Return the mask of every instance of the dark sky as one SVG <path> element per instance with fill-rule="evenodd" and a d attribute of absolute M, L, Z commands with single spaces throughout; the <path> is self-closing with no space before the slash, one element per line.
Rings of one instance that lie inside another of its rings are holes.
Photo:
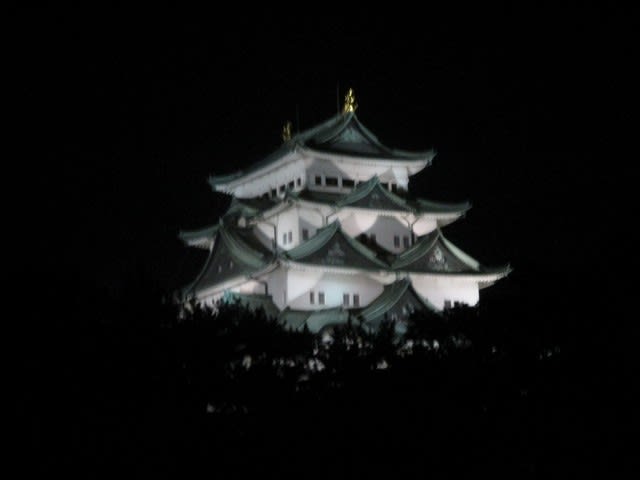
<path fill-rule="evenodd" d="M 15 138 L 20 144 L 17 162 L 25 187 L 19 211 L 38 261 L 27 267 L 27 276 L 47 274 L 61 289 L 80 285 L 116 296 L 143 283 L 169 289 L 188 275 L 188 253 L 176 241 L 177 230 L 213 223 L 228 200 L 210 191 L 205 180 L 210 173 L 226 173 L 259 159 L 279 145 L 281 125 L 289 119 L 304 129 L 336 113 L 336 91 L 354 87 L 359 104 L 358 117 L 389 146 L 407 149 L 437 148 L 435 164 L 411 182 L 415 194 L 437 200 L 470 200 L 474 206 L 468 217 L 445 231 L 453 241 L 488 265 L 510 262 L 516 268 L 511 285 L 496 291 L 538 299 L 543 280 L 552 282 L 554 295 L 577 294 L 576 282 L 604 274 L 610 267 L 610 253 L 601 246 L 613 226 L 619 226 L 619 176 L 634 175 L 628 138 L 634 133 L 632 90 L 636 43 L 631 12 L 596 10 L 580 7 L 541 10 L 528 7 L 469 10 L 462 2 L 447 9 L 331 11 L 318 5 L 303 11 L 273 12 L 223 11 L 34 9 L 15 13 L 11 49 Z"/>

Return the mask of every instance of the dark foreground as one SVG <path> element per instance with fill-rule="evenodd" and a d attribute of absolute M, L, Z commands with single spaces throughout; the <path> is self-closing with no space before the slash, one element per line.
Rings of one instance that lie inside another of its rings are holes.
<path fill-rule="evenodd" d="M 65 473 L 90 477 L 128 474 L 195 477 L 204 474 L 296 475 L 302 477 L 436 476 L 440 478 L 467 478 L 473 475 L 516 478 L 600 478 L 630 466 L 631 449 L 621 438 L 631 423 L 627 385 L 632 379 L 631 370 L 615 358 L 582 329 L 571 308 L 550 312 L 531 305 L 500 303 L 489 298 L 480 309 L 458 308 L 442 319 L 431 316 L 417 318 L 409 334 L 410 342 L 396 343 L 387 328 L 372 336 L 355 325 L 335 334 L 334 343 L 323 343 L 309 334 L 287 332 L 262 316 L 231 306 L 216 317 L 201 311 L 186 321 L 176 322 L 174 309 L 159 302 L 140 298 L 96 307 L 96 302 L 48 325 L 46 335 L 32 337 L 33 355 L 24 355 L 27 400 L 18 404 L 35 468 L 40 474 Z M 31 311 L 33 321 L 44 313 Z"/>

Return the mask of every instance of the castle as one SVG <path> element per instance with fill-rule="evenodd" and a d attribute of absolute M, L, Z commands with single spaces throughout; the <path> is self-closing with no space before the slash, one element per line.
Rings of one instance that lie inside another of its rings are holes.
<path fill-rule="evenodd" d="M 277 316 L 285 325 L 295 329 L 307 327 L 312 333 L 353 318 L 374 329 L 385 319 L 395 321 L 400 331 L 411 313 L 417 310 L 441 311 L 459 304 L 477 305 L 480 291 L 509 274 L 511 267 L 487 268 L 449 241 L 442 232 L 443 227 L 459 219 L 470 209 L 470 203 L 445 203 L 424 199 L 408 200 L 407 194 L 409 178 L 430 165 L 435 155 L 435 151 L 413 152 L 388 148 L 356 116 L 355 96 L 350 88 L 342 112 L 317 126 L 293 135 L 290 122 L 283 129 L 281 147 L 247 169 L 208 179 L 212 189 L 232 196 L 231 206 L 217 224 L 195 231 L 181 231 L 179 236 L 187 246 L 208 249 L 208 257 L 198 277 L 181 291 L 182 299 L 213 306 L 219 301 L 239 301 L 252 308 L 262 307 L 268 315 Z"/>

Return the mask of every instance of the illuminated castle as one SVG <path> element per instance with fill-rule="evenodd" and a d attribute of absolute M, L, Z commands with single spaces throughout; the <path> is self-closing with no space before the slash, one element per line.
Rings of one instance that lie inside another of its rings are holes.
<path fill-rule="evenodd" d="M 245 170 L 208 179 L 213 190 L 233 196 L 231 206 L 218 224 L 195 231 L 180 231 L 180 237 L 188 246 L 207 249 L 209 254 L 199 276 L 181 292 L 184 300 L 193 299 L 202 304 L 215 305 L 217 301 L 238 300 L 253 308 L 260 306 L 292 328 L 308 327 L 314 333 L 326 326 L 345 322 L 350 317 L 374 328 L 384 319 L 395 320 L 400 329 L 413 310 L 429 309 L 439 311 L 459 304 L 476 305 L 479 300 L 479 290 L 492 284 L 509 273 L 510 267 L 487 268 L 454 245 L 443 234 L 441 228 L 459 219 L 471 206 L 467 203 L 450 204 L 421 199 L 411 201 L 405 198 L 410 177 L 431 164 L 435 151 L 409 152 L 386 147 L 358 120 L 353 92 L 349 89 L 342 113 L 308 130 L 292 136 L 290 123 L 283 128 L 283 144 L 279 149 Z"/>

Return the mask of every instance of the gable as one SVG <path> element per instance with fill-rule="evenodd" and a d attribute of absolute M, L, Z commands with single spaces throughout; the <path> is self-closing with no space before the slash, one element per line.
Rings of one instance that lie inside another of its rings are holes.
<path fill-rule="evenodd" d="M 458 254 L 446 245 L 453 245 L 444 239 L 438 230 L 424 237 L 412 247 L 399 255 L 393 263 L 393 268 L 397 270 L 433 273 L 474 273 L 478 271 L 479 265 L 468 263 L 474 261 L 469 257 L 465 262 L 463 252 L 458 251 Z M 460 249 L 451 246 L 456 250 Z"/>
<path fill-rule="evenodd" d="M 345 267 L 366 268 L 375 268 L 379 270 L 380 266 L 362 255 L 362 253 L 355 249 L 343 234 L 338 233 L 331 238 L 327 243 L 303 259 L 304 262 L 319 265 Z"/>
<path fill-rule="evenodd" d="M 232 253 L 224 241 L 218 241 L 215 246 L 204 273 L 197 283 L 199 288 L 223 282 L 232 278 L 244 275 L 247 271 L 247 267 L 234 259 Z"/>

